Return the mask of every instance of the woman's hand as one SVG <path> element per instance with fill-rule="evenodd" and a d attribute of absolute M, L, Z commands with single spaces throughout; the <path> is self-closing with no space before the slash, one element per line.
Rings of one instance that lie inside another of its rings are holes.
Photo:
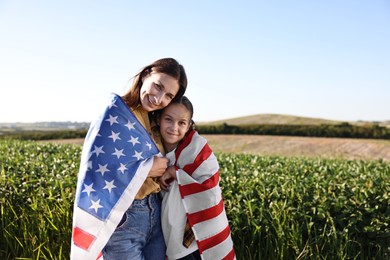
<path fill-rule="evenodd" d="M 159 177 L 163 175 L 166 170 L 168 166 L 169 161 L 167 158 L 163 157 L 155 156 L 154 159 L 152 167 L 148 175 L 148 177 Z"/>

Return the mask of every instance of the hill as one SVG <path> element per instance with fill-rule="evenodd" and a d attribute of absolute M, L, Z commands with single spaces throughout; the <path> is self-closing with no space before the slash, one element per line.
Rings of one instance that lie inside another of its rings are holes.
<path fill-rule="evenodd" d="M 234 125 L 257 124 L 274 124 L 297 125 L 309 125 L 332 124 L 339 124 L 347 122 L 352 125 L 366 125 L 377 124 L 383 126 L 390 127 L 390 120 L 386 121 L 379 122 L 373 121 L 341 121 L 315 118 L 296 116 L 291 115 L 273 114 L 255 114 L 257 115 L 252 115 L 214 121 L 201 122 L 197 122 L 198 125 L 212 125 L 221 124 L 225 123 L 229 125 Z"/>

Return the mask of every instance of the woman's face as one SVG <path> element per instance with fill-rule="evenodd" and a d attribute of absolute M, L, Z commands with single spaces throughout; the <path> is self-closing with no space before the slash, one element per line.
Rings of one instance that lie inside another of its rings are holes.
<path fill-rule="evenodd" d="M 189 129 L 191 124 L 191 117 L 190 113 L 186 107 L 181 104 L 176 103 L 170 105 L 166 108 L 164 110 L 159 119 L 159 123 L 160 133 L 162 137 L 165 146 L 168 151 L 166 152 L 173 150 L 177 145 L 184 137 L 186 133 Z"/>
<path fill-rule="evenodd" d="M 170 103 L 177 93 L 179 89 L 179 83 L 175 78 L 163 73 L 156 72 L 152 71 L 152 72 L 143 78 L 143 83 L 140 92 L 140 98 L 142 106 L 145 110 L 149 112 L 164 108 Z"/>

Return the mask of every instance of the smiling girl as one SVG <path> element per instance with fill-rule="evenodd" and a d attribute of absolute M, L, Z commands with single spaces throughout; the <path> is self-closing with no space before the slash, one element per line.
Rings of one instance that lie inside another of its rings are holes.
<path fill-rule="evenodd" d="M 221 189 L 219 185 L 219 167 L 217 159 L 208 145 L 206 139 L 201 136 L 194 130 L 193 113 L 193 107 L 189 99 L 185 96 L 171 102 L 161 113 L 157 118 L 157 124 L 170 164 L 163 176 L 158 179 L 163 190 L 162 213 L 162 227 L 167 249 L 167 258 L 184 260 L 199 259 L 236 259 L 228 221 L 223 203 Z"/>

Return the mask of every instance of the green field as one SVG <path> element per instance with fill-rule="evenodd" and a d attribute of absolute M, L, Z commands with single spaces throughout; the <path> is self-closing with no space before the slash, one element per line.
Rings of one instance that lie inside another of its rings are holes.
<path fill-rule="evenodd" d="M 389 259 L 390 249 L 390 163 L 381 160 L 375 161 L 328 159 L 311 159 L 303 157 L 272 157 L 238 154 L 216 153 L 220 164 L 221 185 L 238 259 Z M 69 259 L 73 202 L 81 150 L 80 145 L 64 145 L 26 141 L 0 141 L 0 234 L 0 259 Z"/>

